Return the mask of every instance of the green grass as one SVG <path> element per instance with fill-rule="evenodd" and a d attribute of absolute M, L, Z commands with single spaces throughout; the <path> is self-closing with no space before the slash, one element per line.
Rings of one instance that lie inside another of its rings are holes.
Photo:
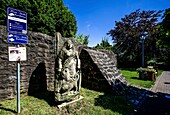
<path fill-rule="evenodd" d="M 43 98 L 45 99 L 41 99 L 30 96 L 22 95 L 21 98 L 21 111 L 20 115 L 69 115 L 67 114 L 72 115 L 120 115 L 124 114 L 129 115 L 133 112 L 134 106 L 127 102 L 126 98 L 123 96 L 115 96 L 111 93 L 107 93 L 99 92 L 82 88 L 81 91 L 81 95 L 85 98 L 81 100 L 72 104 L 66 106 L 59 109 L 55 106 L 50 106 L 46 98 L 51 98 L 46 95 L 43 96 L 47 96 Z M 1 101 L 0 104 L 0 115 L 12 115 L 16 114 L 16 108 L 17 110 L 16 103 L 16 99 L 11 99 L 13 100 L 9 100 Z"/>
<path fill-rule="evenodd" d="M 142 80 L 138 79 L 139 77 L 137 76 L 139 76 L 136 70 L 137 69 L 119 69 L 120 71 L 127 80 L 131 85 L 134 85 L 146 88 L 151 88 L 154 84 L 154 82 L 152 81 L 146 80 Z M 160 76 L 163 71 L 164 70 L 159 70 L 158 72 L 158 76 Z"/>
<path fill-rule="evenodd" d="M 39 94 L 40 96 L 37 95 L 36 97 L 31 96 L 21 95 L 21 111 L 20 115 L 123 115 L 131 115 L 134 109 L 134 106 L 127 101 L 124 95 L 117 96 L 113 95 L 115 94 L 109 93 L 99 92 L 82 88 L 81 91 L 81 95 L 85 98 L 81 100 L 72 104 L 65 106 L 60 109 L 55 105 L 51 105 L 52 101 L 50 98 L 51 95 L 47 93 L 43 94 L 44 93 Z M 120 69 L 120 71 L 126 78 L 129 82 L 131 84 L 147 88 L 149 88 L 155 83 L 151 81 L 139 80 L 138 78 L 138 74 L 135 69 Z M 8 100 L 0 101 L 0 115 L 15 115 L 17 110 L 16 99 L 11 99 L 13 100 Z M 159 75 L 163 72 L 160 69 L 158 75 Z"/>

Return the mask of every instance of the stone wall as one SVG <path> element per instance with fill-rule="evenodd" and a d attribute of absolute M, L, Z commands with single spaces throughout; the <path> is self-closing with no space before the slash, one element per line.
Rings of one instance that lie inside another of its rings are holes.
<path fill-rule="evenodd" d="M 29 32 L 28 37 L 28 44 L 26 45 L 19 45 L 21 46 L 25 46 L 27 51 L 27 61 L 22 61 L 21 64 L 21 79 L 20 84 L 21 82 L 21 93 L 32 93 L 35 91 L 48 90 L 53 91 L 54 85 L 54 76 L 55 56 L 55 52 L 54 43 L 55 37 L 50 37 L 50 36 L 39 33 L 33 32 Z M 6 99 L 13 98 L 16 94 L 16 62 L 9 62 L 8 59 L 8 46 L 17 46 L 14 44 L 8 43 L 7 40 L 7 34 L 6 27 L 4 26 L 0 26 L 0 100 L 2 99 Z"/>
<path fill-rule="evenodd" d="M 82 67 L 82 77 L 83 81 L 82 82 L 82 86 L 87 88 L 101 91 L 105 91 L 110 89 L 114 90 L 118 94 L 123 91 L 126 85 L 128 84 L 124 77 L 119 71 L 117 68 L 117 61 L 116 56 L 113 52 L 105 50 L 93 49 L 88 48 L 84 48 L 81 53 L 80 56 Z"/>
<path fill-rule="evenodd" d="M 27 61 L 22 61 L 21 64 L 21 93 L 27 93 L 31 95 L 39 91 L 54 91 L 54 87 L 55 67 L 55 56 L 57 53 L 56 47 L 60 48 L 60 44 L 56 45 L 57 37 L 52 37 L 44 34 L 33 32 L 29 32 L 28 37 L 28 44 L 19 46 L 25 46 L 27 50 Z M 123 88 L 123 86 L 127 84 L 127 82 L 117 68 L 117 62 L 116 57 L 114 53 L 110 51 L 93 49 L 89 48 L 85 48 L 79 47 L 81 64 L 82 74 L 82 87 L 97 90 L 103 91 L 111 89 L 119 93 Z M 14 98 L 16 95 L 16 62 L 8 62 L 8 46 L 16 46 L 16 44 L 12 44 L 7 42 L 7 32 L 5 26 L 0 26 L 0 100 Z"/>
<path fill-rule="evenodd" d="M 82 79 L 82 87 L 83 87 L 93 90 L 101 91 L 107 89 L 111 89 L 111 88 L 106 80 L 102 74 L 100 70 L 97 66 L 93 61 L 87 50 L 84 50 L 84 48 L 81 52 L 80 57 L 81 63 Z"/>

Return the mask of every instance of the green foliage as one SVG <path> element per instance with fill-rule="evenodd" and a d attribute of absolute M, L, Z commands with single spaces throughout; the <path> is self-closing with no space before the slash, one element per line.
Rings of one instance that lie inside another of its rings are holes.
<path fill-rule="evenodd" d="M 21 115 L 69 115 L 67 114 L 74 115 L 72 114 L 79 115 L 105 115 L 103 114 L 110 115 L 119 115 L 124 114 L 129 115 L 133 112 L 134 106 L 128 102 L 127 101 L 125 97 L 126 96 L 115 96 L 111 93 L 107 93 L 99 92 L 82 88 L 81 89 L 81 95 L 85 98 L 81 100 L 61 108 L 62 109 L 58 109 L 55 105 L 51 106 L 48 104 L 46 99 L 48 99 L 51 97 L 48 95 L 44 95 L 43 93 L 41 97 L 45 97 L 39 99 L 34 97 L 28 96 L 21 96 Z M 0 104 L 0 114 L 3 115 L 9 115 L 14 114 L 16 113 L 17 105 L 16 99 L 11 99 L 13 100 L 9 100 L 1 101 Z"/>
<path fill-rule="evenodd" d="M 163 18 L 163 20 L 161 24 L 161 25 L 165 31 L 166 32 L 166 36 L 170 36 L 170 8 L 166 9 L 162 18 Z"/>
<path fill-rule="evenodd" d="M 55 32 L 60 32 L 62 36 L 67 37 L 74 37 L 77 31 L 76 20 L 74 16 L 71 11 L 69 11 L 67 7 L 65 7 L 62 1 L 62 0 L 20 0 L 1 0 L 0 7 L 0 23 L 4 25 L 6 25 L 6 10 L 8 6 L 14 8 L 25 11 L 27 12 L 28 24 L 28 30 L 32 31 L 41 32 L 45 34 L 52 35 L 54 35 Z"/>
<path fill-rule="evenodd" d="M 166 9 L 162 18 L 163 18 L 163 21 L 161 22 L 159 27 L 158 28 L 160 36 L 160 40 L 158 41 L 157 42 L 157 49 L 158 47 L 160 51 L 159 58 L 160 61 L 165 63 L 166 65 L 170 65 L 170 8 L 169 8 L 167 9 Z"/>
<path fill-rule="evenodd" d="M 155 69 L 151 68 L 145 68 L 139 67 L 141 68 L 137 68 L 137 72 L 139 73 L 140 72 L 151 72 L 155 73 L 157 71 Z"/>
<path fill-rule="evenodd" d="M 160 65 L 158 66 L 162 65 L 166 65 L 165 64 L 164 62 L 159 62 L 155 59 L 150 59 L 152 60 L 147 61 L 147 65 L 153 66 Z"/>
<path fill-rule="evenodd" d="M 154 59 L 150 59 L 152 60 L 147 61 L 147 65 L 152 65 L 152 66 L 157 64 L 157 61 Z"/>
<path fill-rule="evenodd" d="M 161 15 L 162 11 L 148 10 L 150 11 L 140 11 L 139 9 L 134 12 L 130 13 L 129 15 L 125 15 L 125 17 L 120 19 L 122 20 L 120 21 L 116 21 L 115 24 L 115 28 L 110 30 L 107 34 L 111 36 L 113 41 L 117 41 L 117 43 L 115 46 L 114 51 L 117 55 L 118 61 L 119 66 L 131 66 L 129 65 L 139 66 L 139 62 L 141 62 L 141 51 L 140 34 L 146 31 L 147 33 L 148 31 L 148 36 L 145 40 L 145 52 L 145 57 L 146 61 L 152 58 L 157 56 L 157 53 L 158 51 L 156 47 L 156 42 L 159 38 L 158 36 L 158 32 L 157 28 L 159 24 L 158 21 L 158 19 Z"/>
<path fill-rule="evenodd" d="M 108 43 L 108 38 L 104 37 L 101 42 L 101 43 L 96 45 L 95 48 L 102 49 L 112 50 L 113 46 L 112 48 L 112 44 L 111 46 L 109 42 Z"/>
<path fill-rule="evenodd" d="M 87 46 L 89 42 L 89 35 L 78 34 L 75 39 L 76 39 L 77 42 L 79 42 L 84 45 Z"/>

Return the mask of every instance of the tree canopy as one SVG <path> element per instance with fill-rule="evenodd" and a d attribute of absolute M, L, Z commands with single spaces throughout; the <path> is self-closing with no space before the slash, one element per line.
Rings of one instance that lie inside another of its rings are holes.
<path fill-rule="evenodd" d="M 158 47 L 160 51 L 160 55 L 159 56 L 160 60 L 168 65 L 170 65 L 170 8 L 166 9 L 164 13 L 162 18 L 163 20 L 160 24 L 160 26 L 158 28 L 160 34 L 160 38 L 157 42 L 157 47 Z"/>
<path fill-rule="evenodd" d="M 115 21 L 115 28 L 110 30 L 107 34 L 111 36 L 113 41 L 117 41 L 117 43 L 114 47 L 114 51 L 117 55 L 118 59 L 118 63 L 124 65 L 128 65 L 141 66 L 141 57 L 141 53 L 140 34 L 147 31 L 148 35 L 147 39 L 145 39 L 145 51 L 147 51 L 145 54 L 145 59 L 148 60 L 151 58 L 155 58 L 157 54 L 156 43 L 157 40 L 159 39 L 158 34 L 158 30 L 157 28 L 159 24 L 158 19 L 160 18 L 162 11 L 148 10 L 150 11 L 140 11 L 140 9 L 137 10 L 127 15 L 119 21 Z"/>
<path fill-rule="evenodd" d="M 164 40 L 169 43 L 170 43 L 170 8 L 169 8 L 167 9 L 166 9 L 162 17 L 163 21 L 161 23 L 159 27 L 159 31 L 162 36 L 163 40 Z"/>
<path fill-rule="evenodd" d="M 162 18 L 163 18 L 163 20 L 161 24 L 165 31 L 169 33 L 168 34 L 169 36 L 170 28 L 170 8 L 166 9 Z"/>
<path fill-rule="evenodd" d="M 87 46 L 89 42 L 89 35 L 79 34 L 78 34 L 75 39 L 76 39 L 77 42 L 79 42 L 84 45 Z"/>
<path fill-rule="evenodd" d="M 108 39 L 109 38 L 106 37 L 102 38 L 102 39 L 101 43 L 96 45 L 95 48 L 102 49 L 112 50 L 113 46 L 112 48 L 112 44 L 111 46 L 109 42 L 108 43 Z"/>
<path fill-rule="evenodd" d="M 52 35 L 54 35 L 55 32 L 60 32 L 62 36 L 67 37 L 75 37 L 75 36 L 77 29 L 77 23 L 75 17 L 71 11 L 69 11 L 67 7 L 65 7 L 62 0 L 1 0 L 0 7 L 0 24 L 5 25 L 6 25 L 6 10 L 8 6 L 14 8 L 25 11 L 27 12 L 28 24 L 28 30 L 37 32 L 41 32 L 45 34 Z"/>

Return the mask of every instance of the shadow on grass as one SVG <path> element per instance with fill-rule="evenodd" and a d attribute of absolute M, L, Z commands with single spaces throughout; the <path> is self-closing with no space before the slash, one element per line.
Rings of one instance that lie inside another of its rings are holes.
<path fill-rule="evenodd" d="M 100 106 L 104 108 L 105 109 L 109 109 L 114 112 L 118 112 L 119 114 L 126 115 L 131 115 L 132 112 L 134 108 L 134 106 L 127 101 L 125 96 L 122 95 L 118 96 L 113 95 L 115 94 L 110 93 L 105 93 L 104 95 L 100 95 L 99 97 L 95 99 L 95 106 Z"/>
<path fill-rule="evenodd" d="M 15 114 L 17 113 L 17 112 L 8 108 L 1 107 L 3 105 L 0 105 L 0 108 L 2 110 L 11 112 Z"/>
<path fill-rule="evenodd" d="M 53 91 L 45 91 L 41 92 L 37 92 L 33 94 L 29 95 L 32 96 L 36 98 L 45 100 L 50 106 L 55 106 L 56 105 L 55 100 L 55 96 Z"/>
<path fill-rule="evenodd" d="M 132 71 L 136 71 L 136 68 L 120 68 L 118 69 L 125 70 Z"/>
<path fill-rule="evenodd" d="M 161 92 L 156 93 L 149 90 L 132 86 L 131 86 L 125 91 L 124 95 L 116 96 L 112 94 L 109 94 L 105 93 L 104 95 L 100 95 L 99 97 L 95 99 L 95 105 L 103 107 L 105 109 L 109 109 L 112 111 L 120 113 L 118 114 L 127 115 L 166 115 L 170 114 L 170 108 L 169 110 L 170 100 L 170 94 L 160 93 Z"/>
<path fill-rule="evenodd" d="M 139 77 L 131 77 L 131 79 L 138 79 L 139 81 Z"/>
<path fill-rule="evenodd" d="M 169 104 L 170 106 L 170 94 L 168 94 L 157 92 L 159 93 L 153 93 L 149 95 L 151 96 L 147 96 L 146 100 L 144 102 L 139 110 L 137 110 L 137 112 L 133 115 L 169 115 L 170 113 Z"/>

